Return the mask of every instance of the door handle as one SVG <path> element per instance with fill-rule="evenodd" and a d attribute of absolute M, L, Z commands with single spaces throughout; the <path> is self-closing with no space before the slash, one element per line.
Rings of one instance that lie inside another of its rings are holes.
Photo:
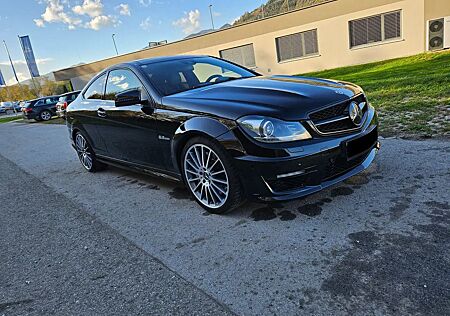
<path fill-rule="evenodd" d="M 104 117 L 102 118 L 106 117 L 106 112 L 103 108 L 99 108 L 97 111 L 97 115 L 100 117 Z"/>

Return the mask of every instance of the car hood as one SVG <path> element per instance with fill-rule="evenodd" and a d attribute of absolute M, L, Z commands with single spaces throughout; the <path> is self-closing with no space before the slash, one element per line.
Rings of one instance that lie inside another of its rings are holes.
<path fill-rule="evenodd" d="M 175 94 L 163 98 L 163 104 L 167 107 L 176 110 L 207 114 L 235 120 L 246 115 L 264 115 L 286 120 L 299 120 L 306 119 L 309 113 L 328 105 L 345 101 L 363 92 L 360 87 L 350 83 L 312 78 L 292 76 L 272 76 L 268 77 L 256 77 L 236 80 L 220 83 Z"/>

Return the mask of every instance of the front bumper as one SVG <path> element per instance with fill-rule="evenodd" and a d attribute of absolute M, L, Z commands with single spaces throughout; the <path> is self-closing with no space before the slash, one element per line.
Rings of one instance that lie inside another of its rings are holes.
<path fill-rule="evenodd" d="M 338 183 L 367 169 L 374 160 L 380 147 L 378 140 L 378 130 L 376 114 L 372 111 L 371 116 L 359 132 L 345 135 L 321 138 L 320 141 L 296 148 L 289 148 L 289 156 L 276 158 L 249 156 L 249 155 L 235 157 L 235 164 L 241 177 L 241 181 L 248 196 L 266 201 L 282 201 L 295 199 L 309 195 Z"/>

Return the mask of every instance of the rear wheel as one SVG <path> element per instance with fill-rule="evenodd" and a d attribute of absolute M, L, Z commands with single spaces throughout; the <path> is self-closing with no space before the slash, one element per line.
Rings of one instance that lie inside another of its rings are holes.
<path fill-rule="evenodd" d="M 242 202 L 242 188 L 237 173 L 232 164 L 231 158 L 224 148 L 215 142 L 204 137 L 195 137 L 186 144 L 182 154 L 182 161 L 183 177 L 188 188 L 198 203 L 209 212 L 219 214 L 236 209 Z"/>
<path fill-rule="evenodd" d="M 94 153 L 91 147 L 84 136 L 78 131 L 75 136 L 75 145 L 78 157 L 82 165 L 87 171 L 92 172 L 99 171 L 105 168 L 106 165 L 97 161 Z"/>
<path fill-rule="evenodd" d="M 45 110 L 41 112 L 39 116 L 42 121 L 49 121 L 51 119 L 52 115 L 50 111 L 46 110 Z"/>

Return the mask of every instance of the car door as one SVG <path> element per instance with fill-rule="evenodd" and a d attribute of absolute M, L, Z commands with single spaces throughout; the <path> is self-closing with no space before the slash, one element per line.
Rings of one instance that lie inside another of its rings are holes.
<path fill-rule="evenodd" d="M 89 86 L 84 92 L 73 113 L 78 119 L 87 135 L 94 150 L 98 154 L 103 155 L 107 155 L 106 145 L 98 132 L 98 126 L 104 123 L 103 119 L 101 116 L 101 109 L 99 115 L 99 111 L 105 103 L 103 99 L 106 79 L 106 73 L 105 73 L 98 76 Z"/>
<path fill-rule="evenodd" d="M 104 124 L 99 125 L 99 131 L 106 144 L 110 157 L 137 164 L 149 166 L 156 168 L 162 168 L 164 164 L 163 156 L 160 151 L 160 145 L 158 140 L 157 121 L 152 107 L 139 104 L 117 107 L 114 100 L 118 93 L 122 93 L 128 90 L 134 90 L 138 89 L 141 93 L 141 99 L 150 101 L 150 96 L 141 81 L 131 69 L 116 69 L 109 72 L 106 85 L 105 98 L 103 109 L 105 114 L 103 119 Z"/>

